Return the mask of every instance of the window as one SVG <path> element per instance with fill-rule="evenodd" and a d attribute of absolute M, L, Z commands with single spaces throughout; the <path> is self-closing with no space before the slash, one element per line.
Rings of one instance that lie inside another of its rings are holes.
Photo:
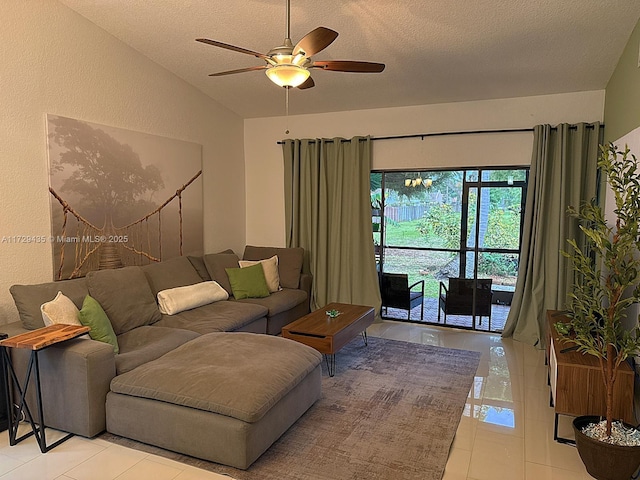
<path fill-rule="evenodd" d="M 488 323 L 477 317 L 466 318 L 448 317 L 445 323 L 460 327 L 496 331 L 502 330 L 517 278 L 522 232 L 522 224 L 529 168 L 497 168 L 456 170 L 372 172 L 371 179 L 372 220 L 374 226 L 374 241 L 379 271 L 384 272 L 409 274 L 409 284 L 425 279 L 425 320 L 437 324 L 438 300 L 442 282 L 446 285 L 448 278 L 492 279 L 493 307 Z"/>

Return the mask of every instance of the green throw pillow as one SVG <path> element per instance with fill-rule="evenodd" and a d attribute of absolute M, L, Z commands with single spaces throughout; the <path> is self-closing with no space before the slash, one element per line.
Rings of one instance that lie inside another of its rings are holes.
<path fill-rule="evenodd" d="M 90 327 L 89 335 L 94 340 L 104 342 L 112 345 L 116 354 L 119 354 L 119 349 L 118 342 L 110 321 L 100 304 L 88 294 L 84 299 L 81 310 L 79 312 L 78 317 L 82 325 Z"/>
<path fill-rule="evenodd" d="M 262 264 L 259 263 L 255 265 L 243 268 L 225 268 L 232 289 L 233 295 L 236 299 L 268 297 L 270 294 L 268 286 L 266 281 Z"/>

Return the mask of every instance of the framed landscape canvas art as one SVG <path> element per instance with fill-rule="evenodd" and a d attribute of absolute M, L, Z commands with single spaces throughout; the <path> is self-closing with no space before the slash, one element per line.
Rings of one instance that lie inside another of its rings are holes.
<path fill-rule="evenodd" d="M 55 280 L 80 277 L 93 270 L 131 265 L 142 265 L 182 255 L 203 253 L 202 148 L 199 144 L 48 114 L 46 118 L 52 232 L 50 239 L 52 244 Z"/>

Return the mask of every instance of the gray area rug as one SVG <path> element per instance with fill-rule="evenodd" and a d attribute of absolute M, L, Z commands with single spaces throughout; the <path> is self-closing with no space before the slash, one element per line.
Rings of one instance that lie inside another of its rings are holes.
<path fill-rule="evenodd" d="M 326 364 L 323 379 L 323 397 L 246 471 L 236 469 L 178 454 L 106 433 L 101 438 L 118 444 L 152 453 L 207 470 L 228 475 L 238 480 L 375 480 L 400 479 L 441 480 L 450 448 L 479 363 L 480 353 L 369 337 L 368 347 L 358 337 L 337 354 L 335 378 L 326 377 Z"/>

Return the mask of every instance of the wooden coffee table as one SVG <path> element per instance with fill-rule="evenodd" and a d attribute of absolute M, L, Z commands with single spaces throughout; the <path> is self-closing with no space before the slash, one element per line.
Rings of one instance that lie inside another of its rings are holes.
<path fill-rule="evenodd" d="M 324 354 L 330 377 L 335 375 L 335 354 L 343 347 L 361 333 L 366 346 L 367 344 L 366 328 L 374 322 L 374 311 L 373 307 L 338 303 L 331 303 L 325 307 L 317 310 L 283 327 L 282 332 L 282 337 L 294 340 L 314 348 Z M 342 313 L 337 317 L 331 320 L 325 312 L 329 310 L 337 310 Z"/>

